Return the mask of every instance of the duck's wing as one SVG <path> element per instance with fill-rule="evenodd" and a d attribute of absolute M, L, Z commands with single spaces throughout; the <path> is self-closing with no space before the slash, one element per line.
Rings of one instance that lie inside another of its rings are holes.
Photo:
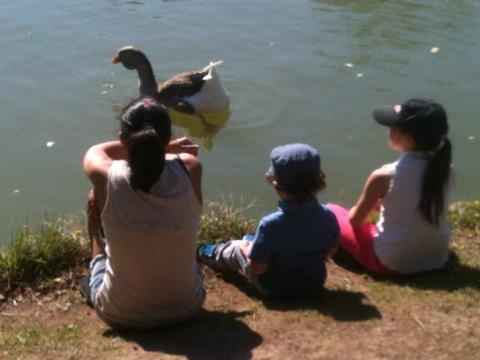
<path fill-rule="evenodd" d="M 195 94 L 200 91 L 205 82 L 204 78 L 208 73 L 208 71 L 201 70 L 199 71 L 191 71 L 178 74 L 163 83 L 159 83 L 158 90 L 158 94 L 160 98 L 167 99 L 180 99 L 191 96 Z"/>

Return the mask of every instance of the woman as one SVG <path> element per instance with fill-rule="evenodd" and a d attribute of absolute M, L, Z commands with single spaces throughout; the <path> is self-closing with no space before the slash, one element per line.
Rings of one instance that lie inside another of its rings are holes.
<path fill-rule="evenodd" d="M 100 318 L 113 327 L 128 328 L 148 328 L 172 323 L 187 319 L 192 316 L 201 308 L 205 295 L 195 256 L 195 241 L 200 219 L 202 198 L 201 191 L 201 165 L 196 156 L 198 147 L 185 138 L 171 142 L 171 123 L 166 109 L 151 98 L 141 98 L 130 103 L 121 114 L 119 140 L 99 144 L 90 148 L 85 155 L 83 167 L 93 186 L 88 202 L 88 229 L 92 244 L 92 256 L 89 285 L 90 299 Z"/>
<path fill-rule="evenodd" d="M 447 218 L 451 180 L 452 148 L 448 135 L 449 126 L 446 112 L 442 105 L 430 99 L 410 99 L 402 104 L 374 111 L 373 116 L 378 123 L 389 128 L 389 146 L 401 155 L 398 161 L 382 166 L 370 175 L 357 202 L 349 211 L 336 205 L 330 205 L 330 209 L 336 214 L 341 228 L 341 247 L 351 255 L 370 272 L 384 274 L 392 273 L 409 274 L 442 268 L 447 262 L 450 234 Z M 380 206 L 380 219 L 376 225 L 369 223 L 369 216 Z"/>

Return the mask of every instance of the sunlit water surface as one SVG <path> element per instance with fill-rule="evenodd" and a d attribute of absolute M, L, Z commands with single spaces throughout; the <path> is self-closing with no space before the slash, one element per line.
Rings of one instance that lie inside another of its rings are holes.
<path fill-rule="evenodd" d="M 351 204 L 362 187 L 365 178 L 372 169 L 397 157 L 386 146 L 386 131 L 372 123 L 370 113 L 374 106 L 398 102 L 412 96 L 430 96 L 445 104 L 450 116 L 457 177 L 455 199 L 478 199 L 480 134 L 478 103 L 480 16 L 480 2 L 473 0 L 242 0 L 127 1 L 119 0 L 45 1 L 24 0 L 0 2 L 1 87 L 0 152 L 1 243 L 8 241 L 19 224 L 37 222 L 43 215 L 81 214 L 89 185 L 81 170 L 81 156 L 89 146 L 115 136 L 117 125 L 113 109 L 136 94 L 137 79 L 135 74 L 110 61 L 115 49 L 132 43 L 148 52 L 159 80 L 178 72 L 203 67 L 211 60 L 223 59 L 226 63 L 218 69 L 232 100 L 232 117 L 227 127 L 218 134 L 211 152 L 201 152 L 205 170 L 204 187 L 207 199 L 218 199 L 230 195 L 247 203 L 255 201 L 251 214 L 257 216 L 275 206 L 275 196 L 263 179 L 271 147 L 288 142 L 306 142 L 320 148 L 329 188 L 321 198 Z"/>

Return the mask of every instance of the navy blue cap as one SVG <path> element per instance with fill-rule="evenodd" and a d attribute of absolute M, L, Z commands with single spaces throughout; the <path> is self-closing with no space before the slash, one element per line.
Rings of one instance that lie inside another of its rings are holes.
<path fill-rule="evenodd" d="M 316 149 L 309 145 L 296 143 L 279 146 L 274 148 L 270 155 L 271 165 L 266 175 L 275 177 L 279 188 L 286 190 L 295 188 L 305 183 L 305 179 L 317 178 L 321 177 L 321 161 L 319 153 Z"/>

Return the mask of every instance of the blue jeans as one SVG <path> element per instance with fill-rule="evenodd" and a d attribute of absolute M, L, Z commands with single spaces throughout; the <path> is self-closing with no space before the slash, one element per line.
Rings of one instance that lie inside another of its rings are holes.
<path fill-rule="evenodd" d="M 267 291 L 260 284 L 256 275 L 252 271 L 249 256 L 249 251 L 245 250 L 251 247 L 251 243 L 255 238 L 255 234 L 247 234 L 240 240 L 231 240 L 217 245 L 216 255 L 214 260 L 215 262 L 215 268 L 220 270 L 237 272 L 243 276 L 260 292 L 266 295 Z"/>
<path fill-rule="evenodd" d="M 90 263 L 90 278 L 89 280 L 90 296 L 91 303 L 95 305 L 96 295 L 102 286 L 104 281 L 104 277 L 106 270 L 106 262 L 107 258 L 105 254 L 99 254 L 92 259 Z"/>

